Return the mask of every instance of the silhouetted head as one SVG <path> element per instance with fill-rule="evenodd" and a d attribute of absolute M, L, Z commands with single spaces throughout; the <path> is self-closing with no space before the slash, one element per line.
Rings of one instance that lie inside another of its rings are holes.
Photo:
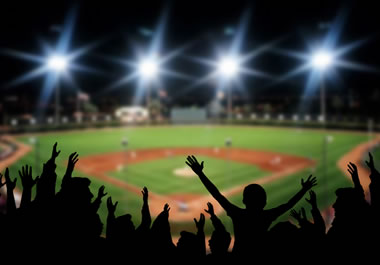
<path fill-rule="evenodd" d="M 130 214 L 127 214 L 120 216 L 115 219 L 115 227 L 119 234 L 124 236 L 129 235 L 135 231 L 135 227 L 132 221 L 132 217 Z"/>
<path fill-rule="evenodd" d="M 209 241 L 209 245 L 210 249 L 213 254 L 220 254 L 225 253 L 227 252 L 231 241 L 231 237 L 229 233 L 226 231 L 221 231 L 215 230 L 212 234 L 212 235 Z"/>
<path fill-rule="evenodd" d="M 190 232 L 185 231 L 181 231 L 180 233 L 180 237 L 177 243 L 177 248 L 181 253 L 186 254 L 184 253 L 192 254 L 195 250 L 198 244 L 198 239 L 196 235 Z"/>
<path fill-rule="evenodd" d="M 335 191 L 337 197 L 335 202 L 333 205 L 333 207 L 335 211 L 335 216 L 338 212 L 338 215 L 343 214 L 347 214 L 354 213 L 358 210 L 364 209 L 365 208 L 367 204 L 364 197 L 362 193 L 360 193 L 357 189 L 349 187 L 345 188 L 340 188 Z"/>
<path fill-rule="evenodd" d="M 251 184 L 246 186 L 243 192 L 243 202 L 246 206 L 246 208 L 261 210 L 265 207 L 267 199 L 266 193 L 263 187 L 258 184 Z"/>
<path fill-rule="evenodd" d="M 80 205 L 85 204 L 91 203 L 91 199 L 93 198 L 93 194 L 91 192 L 89 187 L 91 182 L 88 178 L 76 177 L 72 177 L 68 183 L 65 188 L 65 196 L 72 201 Z"/>

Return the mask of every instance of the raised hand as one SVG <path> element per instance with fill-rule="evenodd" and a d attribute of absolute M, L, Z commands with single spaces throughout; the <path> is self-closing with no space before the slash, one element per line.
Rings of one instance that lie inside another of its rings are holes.
<path fill-rule="evenodd" d="M 59 155 L 61 151 L 57 151 L 57 142 L 56 142 L 53 147 L 52 154 L 51 158 L 55 159 Z"/>
<path fill-rule="evenodd" d="M 370 178 L 372 183 L 376 182 L 376 181 L 380 180 L 380 174 L 375 167 L 373 157 L 371 153 L 369 153 L 369 157 L 370 159 L 369 161 L 365 161 L 367 165 L 370 169 L 371 171 Z"/>
<path fill-rule="evenodd" d="M 19 170 L 18 172 L 21 179 L 22 185 L 24 189 L 30 189 L 38 182 L 39 178 L 40 177 L 36 177 L 34 180 L 32 177 L 32 167 L 29 167 L 27 164 L 25 167 L 23 166 L 21 171 Z"/>
<path fill-rule="evenodd" d="M 11 182 L 9 174 L 9 170 L 10 169 L 6 168 L 5 175 L 4 174 L 6 181 L 7 192 L 9 192 L 13 191 L 16 186 L 17 178 L 15 178 L 13 182 L 12 180 Z"/>
<path fill-rule="evenodd" d="M 11 182 L 9 174 L 9 169 L 7 168 L 6 167 L 5 176 L 7 192 L 7 203 L 6 201 L 7 208 L 7 212 L 8 214 L 13 213 L 16 211 L 16 204 L 14 195 L 13 191 L 16 186 L 17 178 L 15 178 L 13 182 L 12 180 Z"/>
<path fill-rule="evenodd" d="M 188 156 L 187 159 L 186 164 L 191 167 L 192 170 L 198 175 L 200 175 L 202 173 L 204 166 L 204 162 L 202 161 L 200 165 L 196 158 L 196 157 L 192 155 L 193 156 Z"/>
<path fill-rule="evenodd" d="M 371 153 L 369 151 L 369 156 L 370 160 L 369 161 L 365 161 L 368 167 L 372 170 L 373 170 L 375 169 L 373 157 Z"/>
<path fill-rule="evenodd" d="M 353 180 L 356 179 L 358 179 L 359 178 L 358 173 L 358 171 L 356 165 L 353 163 L 349 162 L 349 164 L 347 164 L 348 168 L 347 171 L 350 173 Z"/>
<path fill-rule="evenodd" d="M 305 209 L 302 207 L 298 213 L 296 210 L 292 209 L 290 215 L 292 217 L 296 219 L 301 226 L 308 222 L 307 219 Z"/>
<path fill-rule="evenodd" d="M 110 196 L 107 200 L 107 207 L 109 214 L 110 214 L 114 215 L 118 202 L 117 202 L 114 204 L 113 205 L 112 199 Z"/>
<path fill-rule="evenodd" d="M 300 223 L 301 223 L 302 220 L 301 213 L 296 211 L 295 209 L 292 209 L 290 213 L 290 216 L 297 220 L 299 224 Z"/>
<path fill-rule="evenodd" d="M 100 188 L 99 186 L 98 192 L 97 199 L 99 199 L 99 200 L 108 194 L 109 193 L 105 193 L 105 191 L 104 193 L 105 187 L 103 184 Z"/>
<path fill-rule="evenodd" d="M 198 230 L 202 231 L 204 229 L 205 221 L 205 217 L 203 213 L 201 213 L 200 215 L 199 222 L 195 217 L 194 220 L 195 224 Z"/>
<path fill-rule="evenodd" d="M 312 177 L 312 176 L 311 174 L 305 182 L 302 178 L 301 181 L 302 188 L 306 191 L 310 190 L 311 188 L 317 185 L 316 181 L 316 177 Z"/>
<path fill-rule="evenodd" d="M 209 214 L 210 216 L 214 216 L 215 215 L 213 205 L 209 202 L 207 203 L 208 209 L 205 209 L 205 212 Z"/>
<path fill-rule="evenodd" d="M 78 156 L 77 152 L 73 152 L 75 153 L 70 154 L 67 167 L 67 171 L 72 173 L 74 169 L 75 165 L 78 161 Z"/>
<path fill-rule="evenodd" d="M 143 190 L 141 192 L 143 196 L 143 201 L 146 202 L 148 201 L 148 189 L 145 187 L 143 187 Z"/>
<path fill-rule="evenodd" d="M 313 207 L 317 207 L 317 204 L 316 193 L 312 190 L 309 191 L 310 199 L 305 198 L 306 201 Z"/>
<path fill-rule="evenodd" d="M 169 204 L 167 202 L 164 206 L 164 207 L 163 211 L 167 213 L 168 214 L 170 210 Z"/>

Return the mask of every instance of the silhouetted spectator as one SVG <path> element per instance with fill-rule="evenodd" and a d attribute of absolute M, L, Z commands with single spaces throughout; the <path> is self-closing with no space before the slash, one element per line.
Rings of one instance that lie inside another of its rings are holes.
<path fill-rule="evenodd" d="M 231 240 L 230 234 L 225 227 L 219 218 L 215 214 L 213 206 L 209 201 L 207 204 L 208 208 L 204 211 L 209 214 L 211 220 L 214 227 L 214 231 L 213 231 L 210 239 L 209 240 L 209 245 L 211 253 L 208 255 L 208 259 L 214 262 L 226 262 L 229 258 L 229 253 L 228 251 Z"/>
<path fill-rule="evenodd" d="M 330 247 L 334 247 L 334 251 L 336 256 L 344 255 L 345 252 L 352 251 L 352 255 L 360 253 L 365 249 L 363 245 L 358 245 L 358 242 L 365 242 L 367 237 L 372 232 L 372 221 L 370 217 L 370 210 L 369 205 L 365 199 L 364 194 L 357 176 L 358 175 L 356 166 L 350 162 L 349 171 L 353 179 L 355 187 L 338 188 L 335 193 L 337 197 L 333 206 L 335 213 L 331 228 L 327 231 L 327 237 Z"/>
<path fill-rule="evenodd" d="M 199 221 L 194 218 L 194 221 L 197 228 L 197 234 L 190 233 L 192 232 L 183 231 L 180 233 L 180 237 L 177 243 L 177 255 L 183 260 L 187 262 L 190 261 L 196 261 L 203 260 L 206 254 L 205 239 L 204 229 L 205 221 L 205 217 L 201 212 L 200 216 Z"/>
<path fill-rule="evenodd" d="M 274 208 L 268 210 L 264 210 L 267 200 L 265 191 L 259 184 L 251 184 L 245 187 L 243 194 L 243 199 L 246 209 L 242 209 L 228 201 L 228 199 L 222 195 L 216 187 L 206 176 L 203 172 L 203 160 L 200 165 L 194 156 L 188 156 L 186 162 L 198 176 L 207 189 L 226 211 L 228 216 L 230 216 L 233 222 L 235 238 L 235 243 L 233 248 L 233 252 L 241 256 L 252 255 L 252 252 L 260 253 L 260 251 L 266 249 L 265 242 L 267 231 L 273 221 L 290 209 L 303 197 L 306 192 L 316 185 L 316 178 L 311 176 L 305 181 L 301 180 L 302 189 L 286 203 Z"/>
<path fill-rule="evenodd" d="M 150 250 L 149 252 L 160 260 L 165 260 L 169 257 L 175 256 L 176 251 L 176 247 L 173 243 L 172 238 L 169 221 L 169 214 L 170 208 L 168 204 L 165 204 L 163 210 L 156 218 L 153 222 L 151 229 L 151 232 L 149 246 Z"/>

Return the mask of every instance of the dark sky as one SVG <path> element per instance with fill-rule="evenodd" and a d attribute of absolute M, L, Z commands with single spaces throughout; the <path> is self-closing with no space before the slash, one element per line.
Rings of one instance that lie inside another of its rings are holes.
<path fill-rule="evenodd" d="M 163 10 L 169 10 L 163 46 L 166 52 L 194 41 L 194 43 L 183 55 L 190 56 L 203 56 L 211 58 L 215 56 L 215 49 L 229 43 L 231 36 L 225 35 L 224 30 L 229 27 L 235 28 L 245 10 L 250 9 L 250 23 L 241 53 L 246 53 L 265 43 L 279 39 L 283 39 L 276 47 L 302 51 L 306 50 L 308 42 L 321 36 L 327 31 L 320 26 L 332 22 L 341 8 L 347 8 L 348 14 L 338 43 L 342 45 L 364 38 L 370 38 L 364 45 L 348 54 L 349 60 L 377 67 L 379 63 L 379 35 L 380 15 L 375 1 L 283 1 L 279 0 L 263 1 L 200 1 L 196 0 L 166 1 L 141 0 L 137 1 L 18 1 L 14 0 L 7 3 L 2 3 L 0 11 L 0 48 L 8 48 L 38 54 L 40 50 L 39 40 L 45 40 L 54 43 L 59 33 L 54 30 L 54 25 L 61 25 L 68 10 L 76 3 L 78 8 L 76 24 L 72 43 L 73 49 L 101 39 L 103 42 L 83 58 L 82 62 L 107 73 L 103 76 L 80 74 L 74 76 L 82 90 L 96 94 L 127 72 L 118 65 L 102 59 L 103 55 L 118 56 L 131 56 L 135 45 L 143 45 L 149 43 L 149 38 L 141 35 L 141 29 L 153 30 Z M 281 75 L 296 67 L 300 61 L 269 52 L 258 56 L 254 66 L 263 71 L 276 75 Z M 380 88 L 380 75 L 345 70 L 339 71 L 341 80 L 338 87 L 348 87 L 361 91 L 365 88 Z M 33 69 L 36 65 L 2 55 L 0 65 L 2 72 L 0 79 L 0 87 L 21 74 Z M 275 94 L 292 89 L 296 91 L 302 90 L 306 75 L 302 75 L 285 83 L 265 88 L 269 82 L 246 77 L 244 81 L 248 87 L 253 86 L 263 93 Z M 172 61 L 170 67 L 193 76 L 202 76 L 207 74 L 208 68 L 191 62 L 182 56 Z M 37 95 L 42 82 L 41 78 L 12 89 L 0 88 L 2 95 L 18 93 L 28 93 Z M 166 80 L 165 86 L 174 93 L 187 85 L 188 81 Z"/>

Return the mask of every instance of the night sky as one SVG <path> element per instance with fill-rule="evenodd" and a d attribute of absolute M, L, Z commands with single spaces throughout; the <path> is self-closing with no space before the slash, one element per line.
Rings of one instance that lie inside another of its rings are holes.
<path fill-rule="evenodd" d="M 379 35 L 380 15 L 375 1 L 203 1 L 152 1 L 140 0 L 136 1 L 13 1 L 1 4 L 0 15 L 0 49 L 11 49 L 36 54 L 41 52 L 40 39 L 54 44 L 59 35 L 59 30 L 69 9 L 77 6 L 77 17 L 71 45 L 74 49 L 100 40 L 100 43 L 81 59 L 81 64 L 90 66 L 98 70 L 103 74 L 72 73 L 77 83 L 82 90 L 91 94 L 95 102 L 109 96 L 119 97 L 133 91 L 135 83 L 130 83 L 105 93 L 104 89 L 127 73 L 128 69 L 111 62 L 107 57 L 116 57 L 134 59 L 134 47 L 144 48 L 150 43 L 150 36 L 164 10 L 168 11 L 168 19 L 164 34 L 163 51 L 167 53 L 174 49 L 191 44 L 183 53 L 168 63 L 168 68 L 199 78 L 205 75 L 210 71 L 209 67 L 195 63 L 188 59 L 193 56 L 215 59 L 217 49 L 222 50 L 228 46 L 244 12 L 249 11 L 250 16 L 247 33 L 241 50 L 241 54 L 248 53 L 263 44 L 279 40 L 274 47 L 305 52 L 308 43 L 314 42 L 324 36 L 328 30 L 328 26 L 343 8 L 348 12 L 337 46 L 350 43 L 360 39 L 369 39 L 363 45 L 349 53 L 345 59 L 374 67 L 379 67 Z M 1 54 L 1 66 L 0 88 L 2 97 L 15 94 L 37 96 L 43 79 L 39 78 L 16 87 L 7 88 L 6 84 L 22 74 L 35 68 L 35 64 L 17 59 Z M 253 98 L 280 97 L 284 94 L 301 93 L 306 81 L 306 74 L 302 74 L 290 80 L 274 85 L 270 81 L 252 77 L 241 78 Z M 339 74 L 340 79 L 330 86 L 330 93 L 340 93 L 345 89 L 352 89 L 360 93 L 366 93 L 380 87 L 380 74 L 343 70 Z M 207 102 L 214 91 L 212 83 L 207 83 L 185 93 L 180 93 L 191 81 L 172 78 L 164 78 L 164 86 L 175 101 L 188 104 L 193 101 L 200 104 Z M 300 61 L 268 50 L 260 55 L 247 65 L 278 77 L 298 66 Z M 65 93 L 74 93 L 68 87 Z"/>

